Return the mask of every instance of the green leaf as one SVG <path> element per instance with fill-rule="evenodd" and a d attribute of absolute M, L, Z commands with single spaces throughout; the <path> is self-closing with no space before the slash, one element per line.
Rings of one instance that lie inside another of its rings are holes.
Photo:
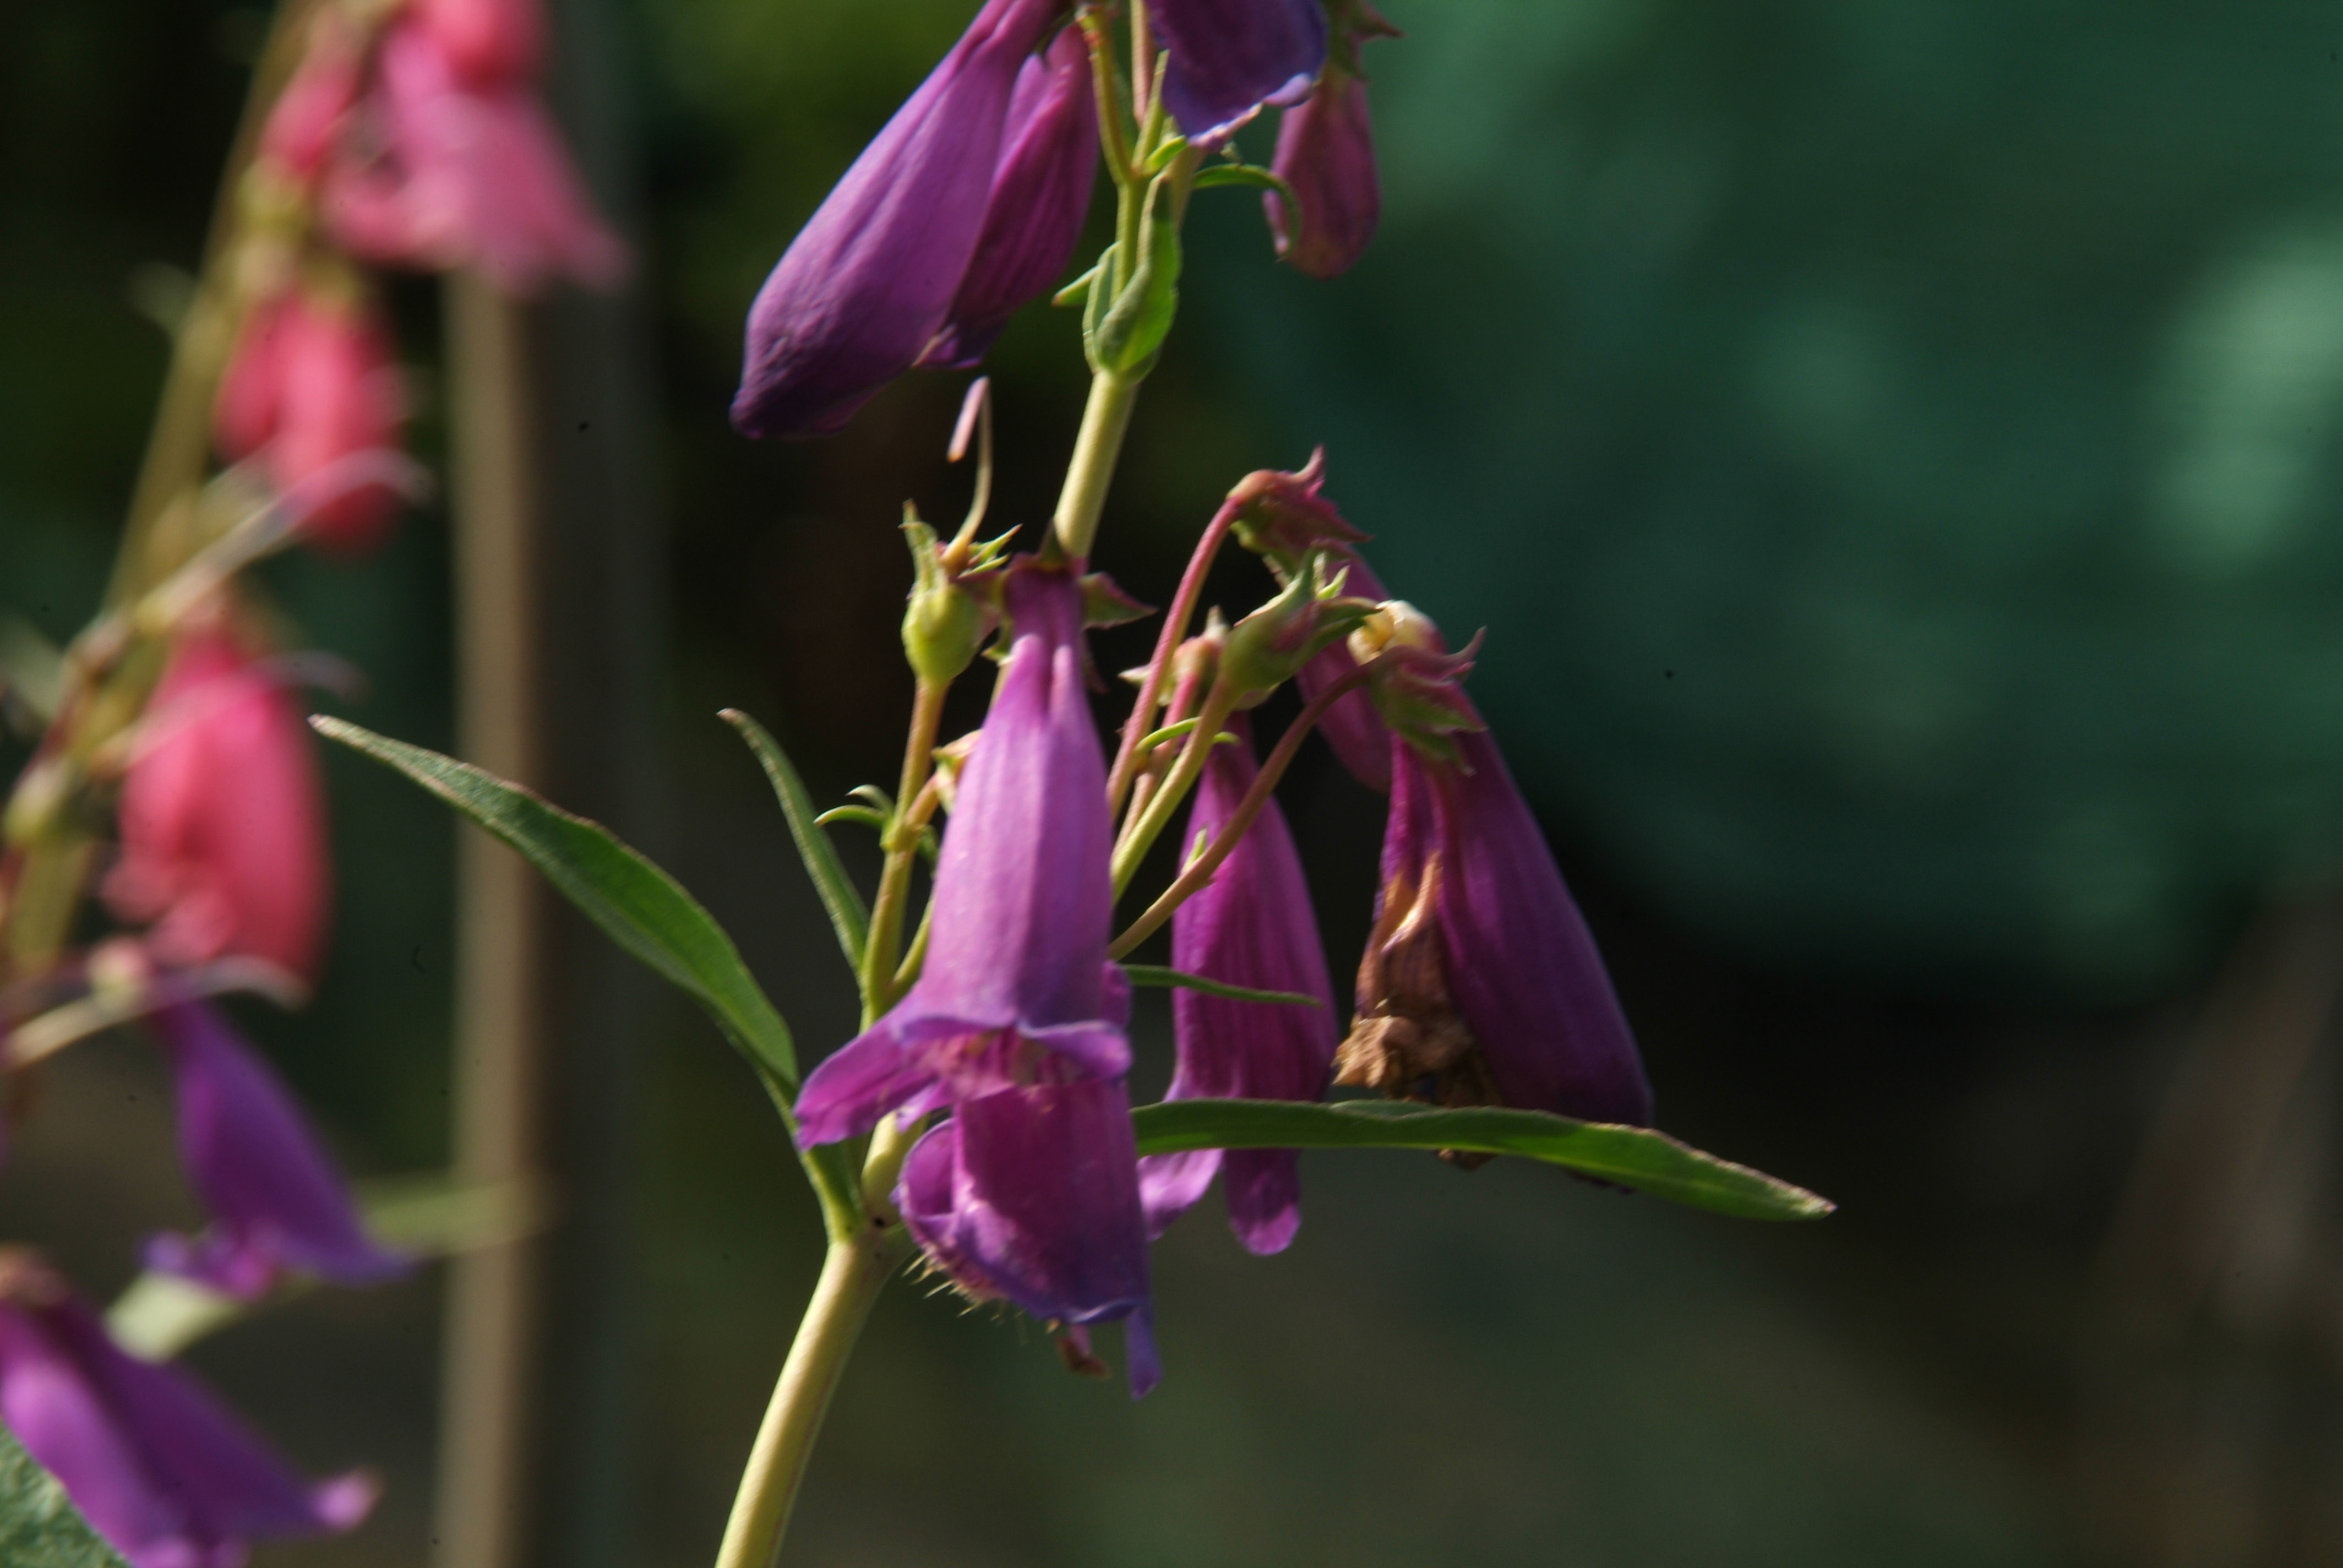
<path fill-rule="evenodd" d="M 1300 211 L 1299 198 L 1287 182 L 1268 168 L 1246 164 L 1216 164 L 1199 170 L 1192 187 L 1199 190 L 1224 186 L 1246 187 L 1273 192 L 1289 204 L 1289 210 Z"/>
<path fill-rule="evenodd" d="M 846 873 L 827 834 L 821 830 L 809 793 L 777 741 L 758 721 L 739 709 L 727 709 L 719 715 L 739 733 L 758 758 L 772 785 L 802 860 L 830 917 L 850 972 L 858 977 L 868 940 L 868 908 Z M 794 1070 L 787 1076 L 794 1085 Z"/>
<path fill-rule="evenodd" d="M 1124 972 L 1133 987 L 1177 987 L 1232 1000 L 1316 1007 L 1324 1005 L 1319 999 L 1307 994 L 1242 988 L 1163 966 L 1134 964 L 1123 964 Z"/>
<path fill-rule="evenodd" d="M 1655 1131 L 1626 1126 L 1581 1121 L 1537 1111 L 1493 1108 L 1443 1109 L 1384 1101 L 1353 1101 L 1332 1103 L 1195 1099 L 1144 1106 L 1132 1112 L 1141 1155 L 1213 1148 L 1400 1148 L 1461 1151 L 1526 1157 L 1674 1201 L 1745 1219 L 1812 1220 L 1834 1211 L 1830 1201 L 1755 1171 L 1718 1159 Z"/>
<path fill-rule="evenodd" d="M 323 716 L 310 719 L 317 732 L 398 769 L 514 849 L 620 946 L 698 1001 L 739 1048 L 793 1090 L 799 1079 L 789 1030 L 742 961 L 729 936 L 669 874 L 596 823 L 559 809 L 528 790 L 444 755 L 385 738 L 353 724 Z"/>
<path fill-rule="evenodd" d="M 127 1568 L 125 1563 L 87 1523 L 65 1496 L 60 1484 L 34 1461 L 5 1428 L 0 1428 L 0 1563 L 10 1568 Z"/>

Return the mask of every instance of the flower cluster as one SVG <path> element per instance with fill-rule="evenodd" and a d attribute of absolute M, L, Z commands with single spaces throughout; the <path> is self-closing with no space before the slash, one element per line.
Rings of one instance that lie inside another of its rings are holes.
<path fill-rule="evenodd" d="M 178 344 L 181 371 L 216 375 L 210 443 L 227 470 L 205 482 L 199 449 L 187 487 L 129 548 L 119 598 L 75 645 L 58 709 L 8 807 L 0 888 L 0 1050 L 15 1072 L 103 1028 L 142 1020 L 173 1076 L 182 1163 L 212 1222 L 200 1234 L 152 1237 L 146 1267 L 236 1302 L 259 1301 L 290 1275 L 363 1286 L 407 1272 L 412 1262 L 371 1241 L 340 1175 L 291 1093 L 216 1000 L 237 990 L 298 1003 L 317 981 L 331 900 L 324 795 L 297 687 L 301 664 L 277 653 L 235 578 L 243 565 L 293 540 L 347 554 L 371 547 L 393 523 L 411 471 L 398 450 L 405 411 L 394 342 L 368 266 L 472 270 L 506 294 L 532 294 L 558 276 L 607 285 L 624 269 L 624 251 L 593 214 L 536 94 L 546 35 L 538 0 L 327 0 L 301 9 L 296 65 L 263 121 L 216 268 L 199 288 Z M 228 1568 L 256 1538 L 347 1529 L 367 1512 L 373 1488 L 356 1477 L 311 1487 L 180 1370 L 130 1357 L 65 1282 L 30 1252 L 0 1248 L 0 1418 L 136 1568 Z M 122 929 L 85 949 L 69 948 L 86 878 Z"/>

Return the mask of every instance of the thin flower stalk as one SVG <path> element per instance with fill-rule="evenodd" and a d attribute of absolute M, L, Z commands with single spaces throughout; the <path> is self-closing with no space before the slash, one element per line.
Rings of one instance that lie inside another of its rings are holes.
<path fill-rule="evenodd" d="M 1125 723 L 1109 783 L 1110 809 L 1119 811 L 1130 794 L 1137 771 L 1148 762 L 1141 741 L 1150 735 L 1161 705 L 1174 655 L 1184 639 L 1211 568 L 1238 514 L 1239 503 L 1232 498 L 1215 513 L 1195 547 L 1169 608 L 1131 714 Z"/>

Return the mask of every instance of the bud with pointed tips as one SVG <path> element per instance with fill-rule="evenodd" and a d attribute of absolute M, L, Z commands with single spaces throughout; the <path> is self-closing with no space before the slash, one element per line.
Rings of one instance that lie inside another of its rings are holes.
<path fill-rule="evenodd" d="M 1352 635 L 1377 608 L 1372 601 L 1344 597 L 1344 580 L 1339 568 L 1329 573 L 1329 558 L 1323 555 L 1314 558 L 1308 571 L 1294 576 L 1277 598 L 1243 617 L 1230 631 L 1221 655 L 1221 678 L 1247 697 L 1263 696 L 1296 676 L 1319 652 Z"/>

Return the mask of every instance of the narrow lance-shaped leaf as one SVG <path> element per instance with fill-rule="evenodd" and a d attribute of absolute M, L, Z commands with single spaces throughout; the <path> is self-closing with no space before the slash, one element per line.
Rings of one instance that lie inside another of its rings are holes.
<path fill-rule="evenodd" d="M 739 733 L 756 755 L 774 789 L 803 862 L 828 913 L 850 970 L 859 977 L 868 938 L 868 911 L 861 897 L 848 877 L 827 834 L 823 831 L 809 793 L 777 740 L 755 719 L 739 709 L 727 709 L 719 715 Z"/>
<path fill-rule="evenodd" d="M 310 720 L 319 733 L 397 769 L 514 849 L 619 945 L 697 1000 L 737 1046 L 793 1090 L 799 1080 L 792 1043 L 786 1025 L 745 966 L 729 937 L 672 877 L 598 824 L 562 810 L 519 786 L 434 751 L 390 739 L 343 720 L 317 716 Z"/>
<path fill-rule="evenodd" d="M 1736 1217 L 1769 1220 L 1818 1219 L 1835 1208 L 1828 1200 L 1751 1169 L 1716 1158 L 1654 1131 L 1623 1125 L 1584 1122 L 1538 1111 L 1488 1108 L 1446 1110 L 1384 1100 L 1331 1103 L 1197 1099 L 1144 1106 L 1132 1112 L 1141 1155 L 1215 1148 L 1396 1148 L 1457 1151 L 1526 1157 L 1658 1197 Z"/>

